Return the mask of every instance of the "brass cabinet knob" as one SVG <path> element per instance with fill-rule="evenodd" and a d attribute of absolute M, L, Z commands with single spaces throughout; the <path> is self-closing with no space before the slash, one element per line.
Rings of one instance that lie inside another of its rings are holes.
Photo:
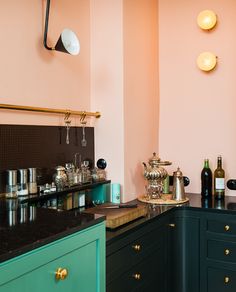
<path fill-rule="evenodd" d="M 136 273 L 131 276 L 136 280 L 140 280 L 141 278 L 141 274 L 140 273 Z"/>
<path fill-rule="evenodd" d="M 132 246 L 133 249 L 138 252 L 141 250 L 141 245 L 140 244 L 136 244 Z"/>
<path fill-rule="evenodd" d="M 230 227 L 229 225 L 225 225 L 224 227 L 225 231 L 229 231 Z"/>
<path fill-rule="evenodd" d="M 230 254 L 230 250 L 229 249 L 225 249 L 225 255 L 229 255 Z"/>
<path fill-rule="evenodd" d="M 176 225 L 174 223 L 170 223 L 169 226 L 170 227 L 175 228 Z"/>
<path fill-rule="evenodd" d="M 55 271 L 55 276 L 57 280 L 62 280 L 66 279 L 67 275 L 68 277 L 68 273 L 67 269 L 63 268 L 58 268 L 56 272 Z"/>
<path fill-rule="evenodd" d="M 225 276 L 224 281 L 225 284 L 229 283 L 230 279 L 228 276 Z"/>

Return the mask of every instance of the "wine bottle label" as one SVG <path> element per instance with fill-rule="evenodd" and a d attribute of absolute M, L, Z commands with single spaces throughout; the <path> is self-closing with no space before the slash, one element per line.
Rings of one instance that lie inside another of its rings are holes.
<path fill-rule="evenodd" d="M 215 178 L 215 189 L 218 190 L 224 190 L 225 189 L 225 185 L 224 180 L 225 182 L 224 178 Z"/>

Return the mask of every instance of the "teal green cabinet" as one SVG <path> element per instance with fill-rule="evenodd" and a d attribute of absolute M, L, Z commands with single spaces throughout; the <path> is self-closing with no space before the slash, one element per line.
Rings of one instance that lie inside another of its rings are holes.
<path fill-rule="evenodd" d="M 75 233 L 60 239 L 5 262 L 0 264 L 0 292 L 49 292 L 53 291 L 82 292 L 105 292 L 105 224 L 103 222 L 76 233 Z"/>

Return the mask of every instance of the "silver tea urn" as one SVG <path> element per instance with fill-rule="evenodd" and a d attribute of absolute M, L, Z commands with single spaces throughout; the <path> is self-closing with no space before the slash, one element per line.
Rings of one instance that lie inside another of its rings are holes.
<path fill-rule="evenodd" d="M 151 157 L 148 162 L 148 166 L 145 162 L 143 162 L 144 168 L 144 174 L 143 172 L 144 177 L 147 181 L 146 190 L 146 198 L 150 200 L 151 199 L 156 199 L 161 198 L 161 196 L 163 192 L 163 182 L 167 176 L 168 174 L 166 170 L 161 166 L 164 166 L 171 165 L 171 161 L 161 161 L 161 159 L 157 156 L 155 152 L 154 152 L 152 157 Z"/>

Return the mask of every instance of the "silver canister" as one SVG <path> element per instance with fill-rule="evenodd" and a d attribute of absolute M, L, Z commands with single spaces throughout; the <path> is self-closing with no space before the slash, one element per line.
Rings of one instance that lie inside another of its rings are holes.
<path fill-rule="evenodd" d="M 177 201 L 182 201 L 186 199 L 184 187 L 183 175 L 179 167 L 176 169 L 178 170 L 173 173 L 173 199 Z"/>
<path fill-rule="evenodd" d="M 7 197 L 16 197 L 17 195 L 17 170 L 7 170 L 7 176 L 6 189 Z"/>
<path fill-rule="evenodd" d="M 28 195 L 28 181 L 27 176 L 28 178 L 28 173 L 27 169 L 18 169 L 18 186 L 17 195 L 19 196 L 23 196 Z"/>
<path fill-rule="evenodd" d="M 30 194 L 34 194 L 37 193 L 37 184 L 36 179 L 37 169 L 35 168 L 28 168 L 28 172 L 29 176 L 28 175 L 29 180 L 28 184 L 29 192 Z"/>

